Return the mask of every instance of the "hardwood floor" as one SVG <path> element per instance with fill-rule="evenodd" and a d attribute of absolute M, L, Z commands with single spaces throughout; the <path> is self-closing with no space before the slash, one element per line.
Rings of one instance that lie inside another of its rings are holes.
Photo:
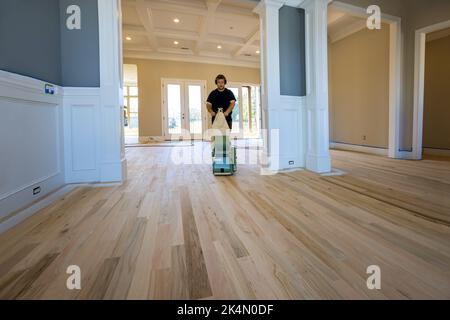
<path fill-rule="evenodd" d="M 240 165 L 236 177 L 213 177 L 210 165 L 171 165 L 170 153 L 181 148 L 128 148 L 129 180 L 121 186 L 102 188 L 87 187 L 79 188 L 0 236 L 0 299 L 327 299 L 450 299 L 450 162 L 435 158 L 419 162 L 401 161 L 349 152 L 332 151 L 333 166 L 348 173 L 342 176 L 321 176 L 305 171 L 285 173 L 274 176 L 261 176 L 256 166 Z M 79 265 L 82 273 L 81 290 L 68 290 L 66 268 L 71 265 Z M 381 290 L 368 290 L 366 269 L 370 264 L 381 267 Z"/>

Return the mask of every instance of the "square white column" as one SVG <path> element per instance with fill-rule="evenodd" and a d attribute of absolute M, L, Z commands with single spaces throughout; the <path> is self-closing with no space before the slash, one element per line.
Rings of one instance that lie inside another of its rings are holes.
<path fill-rule="evenodd" d="M 327 12 L 329 0 L 307 0 L 300 5 L 306 12 L 306 58 L 307 80 L 307 95 L 306 99 L 307 119 L 307 150 L 306 165 L 307 169 L 319 173 L 331 172 L 331 161 L 329 149 L 329 116 L 328 93 L 328 77 Z"/>

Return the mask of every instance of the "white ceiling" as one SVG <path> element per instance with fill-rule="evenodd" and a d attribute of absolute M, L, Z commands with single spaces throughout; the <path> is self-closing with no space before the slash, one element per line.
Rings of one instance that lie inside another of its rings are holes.
<path fill-rule="evenodd" d="M 124 57 L 211 63 L 252 67 L 259 68 L 260 50 L 259 18 L 253 11 L 258 2 L 250 0 L 122 0 L 123 20 Z M 179 19 L 179 23 L 175 23 L 173 19 Z"/>
<path fill-rule="evenodd" d="M 340 40 L 350 35 L 366 28 L 366 20 L 362 18 L 350 15 L 350 14 L 340 11 L 332 7 L 328 8 L 328 36 L 331 42 L 335 42 Z"/>

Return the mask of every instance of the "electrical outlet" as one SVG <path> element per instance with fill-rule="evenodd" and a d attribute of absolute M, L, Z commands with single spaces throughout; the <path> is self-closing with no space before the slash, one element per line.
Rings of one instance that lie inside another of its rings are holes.
<path fill-rule="evenodd" d="M 40 193 L 41 191 L 41 187 L 37 187 L 33 189 L 33 195 L 36 195 Z"/>
<path fill-rule="evenodd" d="M 294 165 L 296 163 L 293 161 L 289 161 L 289 165 Z"/>
<path fill-rule="evenodd" d="M 365 135 L 363 135 L 362 138 L 363 141 L 366 141 L 367 140 L 367 136 Z"/>

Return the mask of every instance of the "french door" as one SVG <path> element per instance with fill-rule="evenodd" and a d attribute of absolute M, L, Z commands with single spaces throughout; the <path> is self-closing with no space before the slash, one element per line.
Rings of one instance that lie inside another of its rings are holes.
<path fill-rule="evenodd" d="M 233 122 L 232 135 L 233 135 L 239 138 L 260 138 L 261 120 L 261 108 L 260 85 L 230 83 L 227 88 L 232 91 L 236 98 L 236 105 L 232 116 Z"/>
<path fill-rule="evenodd" d="M 165 139 L 170 140 L 171 138 L 178 139 L 182 136 L 185 138 L 198 139 L 202 139 L 206 126 L 207 113 L 206 106 L 206 81 L 198 80 L 182 80 L 162 79 L 162 105 L 163 135 Z"/>

